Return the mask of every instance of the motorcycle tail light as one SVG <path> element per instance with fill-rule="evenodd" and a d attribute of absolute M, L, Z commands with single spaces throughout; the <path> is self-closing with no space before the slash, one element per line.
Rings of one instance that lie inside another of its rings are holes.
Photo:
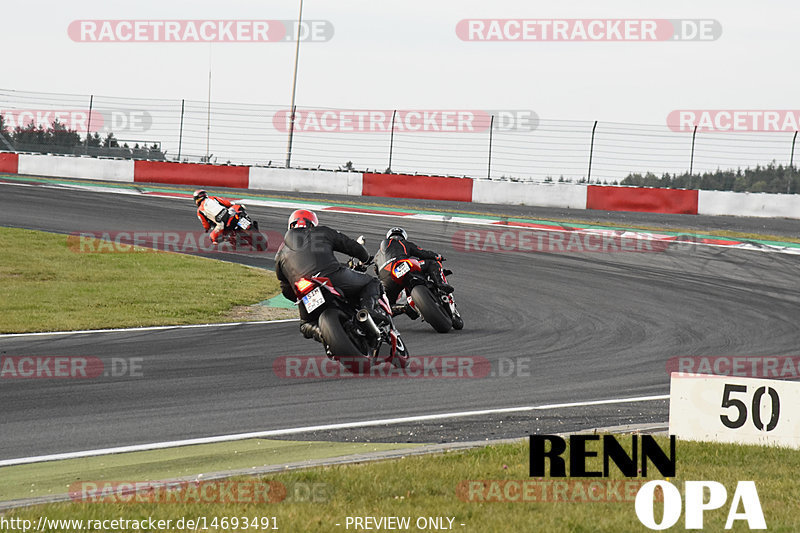
<path fill-rule="evenodd" d="M 304 295 L 309 292 L 312 287 L 313 289 L 314 283 L 306 278 L 302 278 L 295 283 L 295 285 L 297 290 L 300 295 Z"/>

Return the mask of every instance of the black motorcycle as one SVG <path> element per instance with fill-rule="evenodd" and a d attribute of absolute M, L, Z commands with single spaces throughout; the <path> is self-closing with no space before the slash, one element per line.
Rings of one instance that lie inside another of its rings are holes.
<path fill-rule="evenodd" d="M 378 321 L 365 309 L 359 309 L 354 305 L 334 286 L 329 278 L 318 275 L 300 279 L 293 285 L 300 305 L 304 306 L 311 322 L 316 322 L 321 331 L 322 341 L 328 357 L 339 362 L 352 373 L 366 373 L 372 365 L 388 362 L 399 368 L 405 368 L 409 362 L 409 352 L 393 323 L 391 308 L 387 298 L 382 289 L 377 314 L 381 315 Z M 349 265 L 356 270 L 366 270 L 366 264 L 355 265 L 352 259 Z M 382 357 L 379 352 L 384 344 L 390 349 L 388 355 Z"/>
<path fill-rule="evenodd" d="M 426 275 L 418 259 L 414 258 L 402 258 L 390 262 L 382 267 L 390 272 L 392 281 L 403 287 L 401 296 L 405 295 L 408 305 L 416 312 L 422 315 L 423 319 L 427 322 L 439 333 L 446 333 L 452 328 L 459 330 L 463 329 L 464 322 L 458 311 L 452 294 L 445 292 L 430 276 Z M 451 275 L 452 271 L 444 270 L 443 275 Z"/>

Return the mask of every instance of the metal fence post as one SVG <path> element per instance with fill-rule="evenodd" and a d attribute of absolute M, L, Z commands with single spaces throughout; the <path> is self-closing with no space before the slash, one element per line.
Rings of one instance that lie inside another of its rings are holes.
<path fill-rule="evenodd" d="M 697 125 L 695 125 L 693 133 L 692 142 L 691 152 L 690 163 L 690 170 L 689 174 L 691 179 L 691 177 L 693 173 L 693 162 L 695 147 L 695 142 L 697 129 Z"/>
<path fill-rule="evenodd" d="M 210 164 L 210 127 L 211 105 L 211 93 L 212 73 L 209 69 L 208 90 L 207 127 L 206 152 L 205 162 Z"/>
<path fill-rule="evenodd" d="M 489 133 L 489 141 L 488 162 L 487 179 L 491 179 L 491 171 L 492 151 L 493 133 L 493 129 L 494 115 L 491 115 Z"/>
<path fill-rule="evenodd" d="M 391 126 L 390 142 L 389 161 L 387 171 L 391 174 L 392 159 L 393 153 L 393 141 L 395 122 L 396 114 L 396 110 L 393 111 Z"/>
<path fill-rule="evenodd" d="M 186 100 L 182 99 L 181 104 L 180 130 L 179 135 L 179 146 L 177 158 L 177 161 L 180 162 L 182 146 L 182 134 L 184 121 L 185 101 Z"/>
<path fill-rule="evenodd" d="M 587 183 L 589 183 L 591 178 L 592 163 L 593 157 L 593 150 L 595 135 L 596 128 L 599 121 L 594 121 L 594 126 L 593 124 L 592 132 L 590 148 L 590 153 L 588 170 Z"/>
<path fill-rule="evenodd" d="M 89 115 L 87 125 L 87 130 L 85 142 L 85 153 L 89 154 L 88 153 L 88 146 L 90 134 L 91 126 L 91 122 L 93 106 L 93 95 L 90 95 Z"/>
<path fill-rule="evenodd" d="M 290 168 L 291 160 L 291 154 L 295 121 L 295 112 L 296 108 L 295 103 L 297 79 L 299 59 L 300 38 L 301 34 L 303 6 L 303 0 L 300 0 L 299 5 L 299 9 L 298 22 L 296 28 L 297 33 L 294 63 L 294 67 L 292 85 L 292 93 L 290 106 L 291 118 L 288 144 L 287 149 L 286 168 Z"/>
<path fill-rule="evenodd" d="M 291 162 L 292 151 L 292 147 L 294 131 L 295 116 L 296 110 L 296 106 L 293 106 L 291 110 L 289 137 L 288 142 L 287 151 L 286 168 L 290 168 Z"/>

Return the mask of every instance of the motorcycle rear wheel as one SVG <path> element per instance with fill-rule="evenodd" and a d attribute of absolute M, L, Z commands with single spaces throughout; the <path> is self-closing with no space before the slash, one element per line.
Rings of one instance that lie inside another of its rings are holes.
<path fill-rule="evenodd" d="M 439 333 L 446 333 L 452 328 L 452 319 L 445 313 L 428 288 L 422 285 L 418 285 L 411 290 L 412 299 L 418 308 L 424 319 Z"/>
<path fill-rule="evenodd" d="M 370 367 L 370 359 L 356 345 L 343 327 L 342 322 L 347 317 L 337 309 L 326 309 L 319 317 L 318 324 L 323 338 L 328 346 L 333 357 L 349 371 L 355 374 L 367 372 Z"/>

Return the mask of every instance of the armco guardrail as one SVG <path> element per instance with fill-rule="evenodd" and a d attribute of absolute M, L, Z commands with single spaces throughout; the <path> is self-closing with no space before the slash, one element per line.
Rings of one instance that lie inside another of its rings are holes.
<path fill-rule="evenodd" d="M 421 199 L 514 205 L 521 205 L 617 211 L 800 218 L 800 195 L 666 189 L 550 183 L 528 183 L 433 176 L 307 170 L 155 161 L 127 160 L 0 152 L 0 169 L 1 173 L 92 179 L 110 181 L 191 185 L 201 187 L 218 187 L 341 195 Z"/>

